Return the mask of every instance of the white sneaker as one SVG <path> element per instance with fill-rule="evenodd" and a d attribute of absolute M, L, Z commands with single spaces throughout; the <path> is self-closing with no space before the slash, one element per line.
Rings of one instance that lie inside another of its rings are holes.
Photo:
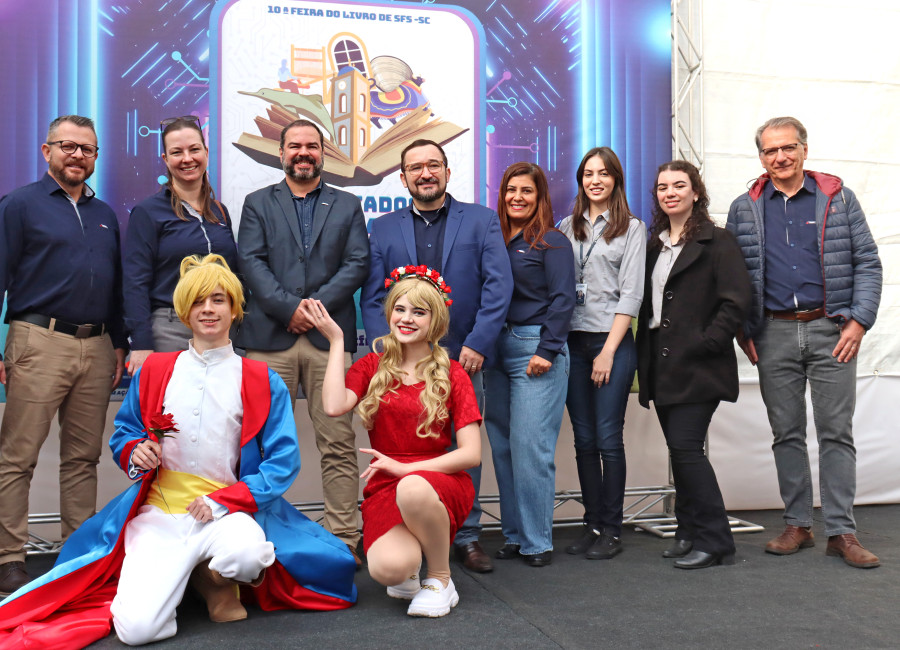
<path fill-rule="evenodd" d="M 399 584 L 387 587 L 387 595 L 392 598 L 410 600 L 414 598 L 421 588 L 419 577 L 419 567 L 414 574 L 413 574 L 403 582 Z"/>
<path fill-rule="evenodd" d="M 429 578 L 422 581 L 421 590 L 415 595 L 406 613 L 411 616 L 430 617 L 441 617 L 449 613 L 451 609 L 458 604 L 459 598 L 452 579 L 449 581 L 447 587 L 443 587 L 441 581 L 435 578 Z"/>

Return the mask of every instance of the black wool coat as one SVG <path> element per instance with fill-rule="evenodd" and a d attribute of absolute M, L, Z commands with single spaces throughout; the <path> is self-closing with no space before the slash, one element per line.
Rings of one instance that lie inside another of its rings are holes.
<path fill-rule="evenodd" d="M 659 356 L 652 365 L 648 326 L 652 312 L 652 273 L 660 252 L 659 241 L 651 242 L 647 253 L 644 298 L 639 316 L 637 336 L 639 399 L 646 408 L 652 398 L 659 406 L 715 400 L 736 402 L 739 390 L 736 358 L 733 339 L 748 315 L 751 303 L 751 283 L 741 252 L 733 235 L 710 222 L 702 224 L 694 240 L 686 243 L 671 270 L 664 289 L 659 335 Z"/>

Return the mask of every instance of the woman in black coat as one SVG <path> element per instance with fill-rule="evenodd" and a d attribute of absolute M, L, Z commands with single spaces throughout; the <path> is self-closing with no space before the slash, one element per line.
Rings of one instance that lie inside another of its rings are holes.
<path fill-rule="evenodd" d="M 691 569 L 733 563 L 735 548 L 717 479 L 704 450 L 708 426 L 720 401 L 736 401 L 738 393 L 738 374 L 733 338 L 749 312 L 751 297 L 750 281 L 740 251 L 731 233 L 715 226 L 708 215 L 709 197 L 696 167 L 684 161 L 673 161 L 658 167 L 650 241 L 648 247 L 644 298 L 639 318 L 637 343 L 640 402 L 646 408 L 652 399 L 669 449 L 676 491 L 675 512 L 678 524 L 674 543 L 662 556 L 676 559 L 675 567 Z"/>

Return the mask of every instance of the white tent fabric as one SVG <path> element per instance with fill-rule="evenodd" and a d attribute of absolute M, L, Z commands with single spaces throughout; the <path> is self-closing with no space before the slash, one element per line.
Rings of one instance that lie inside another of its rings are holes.
<path fill-rule="evenodd" d="M 771 116 L 793 115 L 802 121 L 809 131 L 809 156 L 805 168 L 836 174 L 857 194 L 877 243 L 884 268 L 884 287 L 877 323 L 865 337 L 858 363 L 857 406 L 854 425 L 858 462 L 857 503 L 884 503 L 900 501 L 900 335 L 900 207 L 894 194 L 900 169 L 900 124 L 892 117 L 900 102 L 900 51 L 897 47 L 900 5 L 890 0 L 863 0 L 849 5 L 842 0 L 735 0 L 703 3 L 703 21 L 705 178 L 712 198 L 711 211 L 723 222 L 730 204 L 762 170 L 754 145 L 755 129 Z M 770 445 L 771 437 L 754 370 L 742 355 L 740 401 L 717 412 L 711 433 L 711 453 L 729 508 L 780 507 Z M 810 451 L 815 482 L 817 478 L 815 439 L 812 414 L 809 408 Z"/>

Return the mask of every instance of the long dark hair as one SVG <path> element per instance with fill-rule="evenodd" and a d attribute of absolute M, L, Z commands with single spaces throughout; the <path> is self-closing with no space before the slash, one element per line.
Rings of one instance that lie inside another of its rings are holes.
<path fill-rule="evenodd" d="M 225 212 L 222 205 L 215 197 L 214 192 L 209 181 L 208 174 L 204 172 L 201 183 L 201 208 L 200 213 L 209 223 L 219 223 L 225 221 Z M 171 133 L 185 129 L 190 129 L 199 133 L 202 146 L 207 149 L 201 128 L 197 122 L 188 118 L 179 118 L 165 125 L 162 134 L 163 149 L 166 150 L 166 137 Z M 171 173 L 167 163 L 166 168 L 167 181 L 166 186 L 170 193 L 170 200 L 172 209 L 177 217 L 183 221 L 188 221 L 181 199 L 174 186 Z M 216 216 L 212 208 L 214 203 L 222 217 Z"/>
<path fill-rule="evenodd" d="M 504 174 L 500 185 L 497 210 L 503 235 L 504 241 L 508 244 L 511 238 L 511 228 L 505 198 L 507 185 L 512 178 L 523 175 L 527 175 L 533 180 L 537 193 L 536 209 L 534 214 L 522 230 L 523 238 L 530 248 L 547 248 L 548 244 L 544 240 L 545 234 L 554 227 L 553 214 L 549 192 L 548 182 L 544 173 L 538 165 L 526 162 L 518 162 L 508 167 Z"/>
<path fill-rule="evenodd" d="M 614 180 L 615 184 L 609 200 L 609 223 L 602 236 L 608 244 L 613 239 L 626 233 L 632 216 L 626 197 L 624 175 L 623 168 L 619 159 L 612 149 L 606 146 L 593 148 L 584 155 L 576 173 L 577 193 L 573 210 L 572 226 L 575 238 L 579 241 L 586 241 L 589 236 L 588 229 L 580 218 L 589 207 L 590 202 L 583 188 L 583 179 L 585 168 L 589 160 L 598 156 L 603 162 L 607 172 Z"/>
<path fill-rule="evenodd" d="M 675 160 L 663 164 L 658 167 L 656 178 L 657 183 L 661 172 L 667 171 L 676 171 L 685 173 L 688 177 L 692 190 L 697 193 L 698 198 L 693 204 L 691 215 L 686 222 L 681 237 L 681 241 L 688 242 L 692 240 L 703 223 L 712 221 L 708 211 L 710 200 L 704 183 L 697 168 L 691 163 L 681 160 Z M 655 183 L 651 192 L 653 201 L 652 216 L 652 221 L 650 229 L 650 246 L 660 246 L 658 235 L 670 227 L 669 217 L 662 209 L 658 200 Z"/>

